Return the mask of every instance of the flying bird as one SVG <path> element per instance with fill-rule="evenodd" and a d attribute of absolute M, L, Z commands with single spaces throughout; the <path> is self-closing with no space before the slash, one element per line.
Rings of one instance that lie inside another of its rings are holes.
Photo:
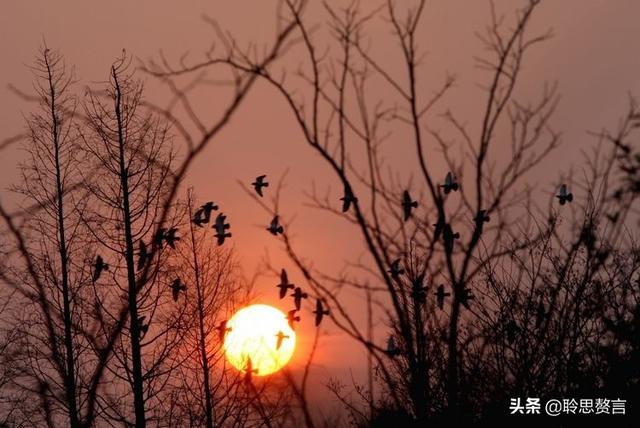
<path fill-rule="evenodd" d="M 204 208 L 199 208 L 194 214 L 192 221 L 195 225 L 199 227 L 204 227 L 202 226 L 205 222 L 203 216 L 204 212 Z"/>
<path fill-rule="evenodd" d="M 283 299 L 286 295 L 288 289 L 293 289 L 295 288 L 294 284 L 289 283 L 288 278 L 288 276 L 284 267 L 281 271 L 280 279 L 280 283 L 276 286 L 279 288 L 279 295 L 280 299 Z"/>
<path fill-rule="evenodd" d="M 440 284 L 438 287 L 436 292 L 434 293 L 436 297 L 437 301 L 437 305 L 439 309 L 443 310 L 445 298 L 451 295 L 451 293 L 447 292 L 445 292 L 444 285 Z"/>
<path fill-rule="evenodd" d="M 330 311 L 329 310 L 324 308 L 321 300 L 317 298 L 316 304 L 316 308 L 313 312 L 315 315 L 315 327 L 319 326 L 322 320 L 324 315 L 330 315 Z"/>
<path fill-rule="evenodd" d="M 220 212 L 217 217 L 213 228 L 217 231 L 215 235 L 217 239 L 218 246 L 222 245 L 226 238 L 231 238 L 232 234 L 226 231 L 230 228 L 230 224 L 226 222 L 226 216 Z"/>
<path fill-rule="evenodd" d="M 469 304 L 469 300 L 473 300 L 474 296 L 471 294 L 471 290 L 467 288 L 465 288 L 461 290 L 461 291 L 458 298 L 465 308 L 470 309 Z"/>
<path fill-rule="evenodd" d="M 139 243 L 138 261 L 137 265 L 137 269 L 140 270 L 145 266 L 147 262 L 150 257 L 150 255 L 148 251 L 146 243 L 142 240 L 140 240 Z"/>
<path fill-rule="evenodd" d="M 560 187 L 559 192 L 556 196 L 559 200 L 560 205 L 565 205 L 566 201 L 567 202 L 571 203 L 573 199 L 573 194 L 567 190 L 567 186 L 563 183 Z"/>
<path fill-rule="evenodd" d="M 182 283 L 182 282 L 178 276 L 173 282 L 171 286 L 173 299 L 175 301 L 177 301 L 179 296 L 180 291 L 185 291 L 186 293 L 187 286 L 186 288 L 186 284 Z"/>
<path fill-rule="evenodd" d="M 400 348 L 396 345 L 395 340 L 393 336 L 389 336 L 387 343 L 386 354 L 392 358 L 397 356 L 401 354 Z"/>
<path fill-rule="evenodd" d="M 445 249 L 448 253 L 452 252 L 455 240 L 459 239 L 460 233 L 454 232 L 450 224 L 446 223 L 443 229 L 443 237 Z"/>
<path fill-rule="evenodd" d="M 211 201 L 208 201 L 200 207 L 204 216 L 203 221 L 203 223 L 209 223 L 211 218 L 211 214 L 213 210 L 218 210 L 219 207 Z"/>
<path fill-rule="evenodd" d="M 283 232 L 283 228 L 279 223 L 279 216 L 275 215 L 272 220 L 270 224 L 266 229 L 268 231 L 275 236 L 277 236 L 277 234 L 282 234 Z"/>
<path fill-rule="evenodd" d="M 479 210 L 477 214 L 474 218 L 474 220 L 476 228 L 476 233 L 481 234 L 482 232 L 484 223 L 489 222 L 490 218 L 487 214 L 487 210 Z"/>
<path fill-rule="evenodd" d="M 163 242 L 165 238 L 165 234 L 167 229 L 162 227 L 158 229 L 154 236 L 154 241 L 156 245 L 160 248 L 163 248 Z"/>
<path fill-rule="evenodd" d="M 95 261 L 94 266 L 94 270 L 92 278 L 93 282 L 97 281 L 101 275 L 102 271 L 107 271 L 109 270 L 109 266 L 108 264 L 104 262 L 103 258 L 99 255 L 97 255 Z"/>
<path fill-rule="evenodd" d="M 289 335 L 285 335 L 282 331 L 280 331 L 275 335 L 277 339 L 276 346 L 276 350 L 279 350 L 282 345 L 284 339 L 288 339 L 290 337 Z"/>
<path fill-rule="evenodd" d="M 145 323 L 146 316 L 142 316 L 137 319 L 139 330 L 141 336 L 147 333 L 149 328 L 149 327 L 148 323 Z"/>
<path fill-rule="evenodd" d="M 180 237 L 176 236 L 177 230 L 177 228 L 173 227 L 172 227 L 165 233 L 164 238 L 164 239 L 167 243 L 172 249 L 175 249 L 175 243 L 180 240 Z"/>
<path fill-rule="evenodd" d="M 448 194 L 452 191 L 457 191 L 459 187 L 459 186 L 452 172 L 448 172 L 445 179 L 445 183 L 441 186 L 444 190 L 444 194 Z"/>
<path fill-rule="evenodd" d="M 269 186 L 269 183 L 265 181 L 266 175 L 261 175 L 257 177 L 256 177 L 255 181 L 251 183 L 254 188 L 256 193 L 261 197 L 263 197 L 263 191 L 262 189 Z"/>
<path fill-rule="evenodd" d="M 401 259 L 396 259 L 391 263 L 389 271 L 388 271 L 392 278 L 396 280 L 399 279 L 400 275 L 404 274 L 405 270 L 400 267 L 400 263 Z"/>
<path fill-rule="evenodd" d="M 287 318 L 288 324 L 291 328 L 293 331 L 294 327 L 294 322 L 300 322 L 300 316 L 295 315 L 297 311 L 298 310 L 295 309 L 288 311 L 286 318 Z"/>
<path fill-rule="evenodd" d="M 300 310 L 301 304 L 301 300 L 304 299 L 308 298 L 308 294 L 302 291 L 301 287 L 296 287 L 294 291 L 290 296 L 293 297 L 296 309 L 296 310 Z"/>
<path fill-rule="evenodd" d="M 247 363 L 245 369 L 245 373 L 244 380 L 247 385 L 251 385 L 252 381 L 252 375 L 254 374 L 258 374 L 258 369 L 254 369 L 253 366 L 252 361 L 250 357 L 247 357 Z"/>
<path fill-rule="evenodd" d="M 227 320 L 222 320 L 216 328 L 220 342 L 224 342 L 226 334 L 232 330 L 232 328 L 231 327 L 227 327 Z"/>
<path fill-rule="evenodd" d="M 412 213 L 412 208 L 417 208 L 418 204 L 418 202 L 412 200 L 408 190 L 405 190 L 403 194 L 402 204 L 404 219 L 405 223 L 408 220 Z"/>
<path fill-rule="evenodd" d="M 343 201 L 342 210 L 342 212 L 346 212 L 350 209 L 351 204 L 357 202 L 358 200 L 354 195 L 350 188 L 351 187 L 345 186 L 344 195 L 340 200 Z"/>

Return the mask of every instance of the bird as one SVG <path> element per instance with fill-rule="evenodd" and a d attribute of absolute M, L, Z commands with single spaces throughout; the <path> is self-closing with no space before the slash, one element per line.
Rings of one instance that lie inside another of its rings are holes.
<path fill-rule="evenodd" d="M 139 244 L 138 261 L 137 265 L 137 269 L 140 270 L 145 266 L 150 256 L 147 247 L 146 243 L 140 239 Z"/>
<path fill-rule="evenodd" d="M 434 243 L 438 241 L 446 223 L 445 221 L 444 212 L 439 212 L 437 222 L 433 224 L 434 230 L 433 239 Z"/>
<path fill-rule="evenodd" d="M 226 217 L 223 213 L 219 213 L 217 217 L 213 228 L 217 231 L 215 235 L 217 239 L 218 246 L 222 245 L 226 238 L 231 238 L 232 234 L 226 231 L 230 228 L 230 224 L 226 222 Z"/>
<path fill-rule="evenodd" d="M 427 287 L 423 286 L 424 278 L 426 274 L 422 273 L 415 278 L 412 282 L 412 296 L 414 300 L 421 303 L 425 303 L 426 296 L 425 291 Z"/>
<path fill-rule="evenodd" d="M 261 197 L 263 197 L 263 193 L 262 189 L 269 186 L 269 183 L 265 181 L 266 175 L 261 175 L 257 177 L 256 177 L 255 181 L 251 183 L 254 188 L 256 193 Z"/>
<path fill-rule="evenodd" d="M 192 221 L 196 226 L 201 227 L 205 222 L 203 218 L 204 210 L 203 208 L 199 208 L 194 214 Z"/>
<path fill-rule="evenodd" d="M 270 224 L 266 229 L 268 231 L 275 236 L 276 236 L 283 233 L 283 228 L 279 223 L 279 216 L 275 215 L 272 220 Z"/>
<path fill-rule="evenodd" d="M 175 301 L 177 301 L 179 296 L 180 291 L 186 291 L 186 284 L 182 283 L 181 279 L 178 276 L 173 282 L 171 286 L 173 299 Z"/>
<path fill-rule="evenodd" d="M 280 299 L 283 299 L 286 295 L 288 289 L 293 289 L 295 288 L 294 284 L 289 283 L 288 278 L 287 271 L 283 268 L 281 271 L 280 278 L 280 282 L 276 287 L 280 288 L 279 289 L 279 295 Z"/>
<path fill-rule="evenodd" d="M 253 366 L 252 361 L 250 357 L 247 357 L 247 362 L 245 368 L 245 373 L 244 380 L 247 385 L 251 385 L 252 381 L 252 375 L 254 374 L 258 374 L 258 369 L 254 369 Z"/>
<path fill-rule="evenodd" d="M 391 263 L 389 271 L 388 271 L 392 278 L 396 280 L 399 279 L 400 275 L 404 274 L 405 270 L 401 268 L 400 267 L 400 259 L 396 259 Z"/>
<path fill-rule="evenodd" d="M 293 309 L 293 310 L 288 311 L 286 318 L 288 322 L 288 324 L 293 331 L 294 328 L 294 322 L 300 322 L 300 316 L 296 316 L 297 309 Z"/>
<path fill-rule="evenodd" d="M 417 208 L 418 204 L 418 202 L 412 200 L 408 190 L 405 190 L 403 194 L 402 204 L 404 219 L 405 223 L 408 220 L 411 215 L 412 211 L 412 208 Z"/>
<path fill-rule="evenodd" d="M 567 186 L 563 183 L 560 187 L 559 192 L 556 196 L 559 200 L 560 205 L 565 205 L 566 201 L 567 202 L 571 203 L 573 199 L 573 194 L 567 190 Z"/>
<path fill-rule="evenodd" d="M 350 209 L 351 204 L 357 202 L 358 200 L 354 195 L 350 187 L 345 185 L 344 196 L 339 200 L 343 201 L 342 210 L 342 212 L 346 212 Z"/>
<path fill-rule="evenodd" d="M 308 294 L 302 291 L 301 287 L 296 287 L 294 291 L 290 296 L 294 298 L 294 302 L 295 304 L 296 310 L 300 310 L 301 304 L 301 300 L 304 299 L 308 298 Z"/>
<path fill-rule="evenodd" d="M 330 315 L 330 311 L 328 309 L 324 309 L 321 299 L 317 299 L 316 302 L 316 308 L 313 312 L 315 315 L 315 327 L 319 326 L 322 320 L 324 315 Z"/>
<path fill-rule="evenodd" d="M 441 186 L 444 190 L 444 194 L 448 194 L 452 191 L 457 191 L 459 187 L 459 186 L 452 172 L 448 172 L 445 179 L 445 183 Z"/>
<path fill-rule="evenodd" d="M 277 339 L 276 346 L 276 350 L 279 350 L 282 345 L 284 339 L 287 339 L 291 336 L 287 335 L 286 335 L 280 330 L 275 336 Z"/>
<path fill-rule="evenodd" d="M 104 262 L 103 258 L 99 255 L 97 255 L 95 260 L 94 267 L 93 277 L 92 278 L 93 282 L 97 281 L 101 275 L 102 271 L 107 271 L 109 270 L 109 266 L 108 264 Z"/>
<path fill-rule="evenodd" d="M 473 300 L 474 296 L 471 294 L 471 290 L 467 288 L 463 288 L 460 293 L 458 297 L 459 301 L 462 303 L 465 308 L 470 309 L 469 304 L 469 300 Z"/>
<path fill-rule="evenodd" d="M 139 327 L 139 331 L 141 336 L 147 333 L 149 328 L 149 327 L 148 323 L 145 324 L 144 322 L 146 318 L 146 316 L 142 316 L 138 318 L 137 321 Z"/>
<path fill-rule="evenodd" d="M 209 223 L 211 216 L 212 211 L 217 210 L 218 210 L 219 207 L 211 201 L 208 201 L 199 208 L 201 209 L 203 214 L 204 214 L 203 223 Z"/>
<path fill-rule="evenodd" d="M 388 340 L 387 341 L 386 354 L 392 358 L 397 356 L 401 354 L 399 347 L 396 345 L 395 340 L 393 336 L 389 336 Z"/>
<path fill-rule="evenodd" d="M 220 342 L 224 342 L 226 334 L 232 330 L 232 328 L 227 326 L 227 320 L 222 320 L 216 328 Z"/>
<path fill-rule="evenodd" d="M 447 292 L 445 292 L 444 285 L 440 284 L 438 287 L 436 292 L 434 293 L 436 297 L 437 301 L 437 305 L 439 309 L 443 310 L 445 298 L 451 295 L 451 293 Z"/>
<path fill-rule="evenodd" d="M 165 233 L 164 238 L 164 239 L 167 243 L 172 249 L 175 249 L 175 243 L 180 240 L 180 237 L 176 236 L 177 230 L 177 228 L 173 227 L 172 227 Z"/>
<path fill-rule="evenodd" d="M 443 229 L 443 237 L 445 249 L 449 254 L 453 251 L 454 240 L 459 239 L 460 233 L 454 232 L 450 224 L 446 223 Z"/>
<path fill-rule="evenodd" d="M 509 344 L 513 344 L 516 338 L 517 333 L 519 332 L 519 328 L 517 324 L 514 320 L 511 320 L 507 323 L 506 328 L 507 340 Z"/>
<path fill-rule="evenodd" d="M 163 248 L 163 242 L 165 238 L 166 228 L 160 227 L 156 232 L 154 236 L 154 241 L 156 245 L 160 248 Z"/>
<path fill-rule="evenodd" d="M 479 210 L 477 214 L 474 218 L 474 220 L 476 228 L 476 233 L 480 234 L 481 233 L 482 233 L 483 228 L 483 224 L 490 221 L 490 216 L 487 215 L 487 211 L 485 210 Z"/>

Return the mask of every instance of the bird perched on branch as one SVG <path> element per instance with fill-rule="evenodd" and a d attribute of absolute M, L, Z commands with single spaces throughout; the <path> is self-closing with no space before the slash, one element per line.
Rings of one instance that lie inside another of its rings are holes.
<path fill-rule="evenodd" d="M 317 328 L 320 324 L 322 320 L 324 315 L 330 315 L 330 311 L 329 310 L 324 308 L 321 299 L 317 299 L 316 302 L 316 308 L 313 312 L 315 315 L 315 325 Z"/>
<path fill-rule="evenodd" d="M 215 237 L 217 238 L 218 247 L 223 244 L 226 238 L 229 238 L 233 235 L 226 230 L 230 229 L 230 224 L 226 222 L 226 217 L 223 213 L 219 213 L 216 219 L 215 223 L 213 227 L 216 231 Z"/>
<path fill-rule="evenodd" d="M 177 277 L 173 282 L 171 286 L 173 299 L 175 301 L 177 301 L 179 296 L 180 291 L 186 291 L 187 288 L 185 284 L 181 281 L 179 277 Z"/>
<path fill-rule="evenodd" d="M 103 258 L 99 255 L 97 255 L 94 264 L 94 270 L 92 278 L 93 282 L 96 282 L 100 277 L 102 272 L 104 271 L 108 271 L 109 270 L 109 266 L 108 264 L 104 262 Z"/>
<path fill-rule="evenodd" d="M 268 231 L 273 235 L 276 236 L 283 233 L 283 228 L 279 223 L 279 216 L 275 215 L 272 220 L 270 224 L 266 229 Z"/>
<path fill-rule="evenodd" d="M 276 344 L 276 350 L 280 349 L 280 348 L 282 345 L 284 339 L 288 339 L 290 337 L 289 335 L 285 335 L 282 331 L 280 331 L 275 335 L 277 339 Z"/>
<path fill-rule="evenodd" d="M 220 342 L 224 342 L 227 333 L 231 331 L 232 329 L 231 327 L 227 327 L 228 320 L 222 320 L 216 328 Z"/>
<path fill-rule="evenodd" d="M 256 177 L 255 181 L 251 183 L 254 188 L 256 193 L 261 197 L 263 197 L 263 193 L 262 189 L 269 186 L 269 183 L 265 181 L 266 175 L 261 175 L 257 177 Z"/>
<path fill-rule="evenodd" d="M 289 284 L 288 277 L 286 270 L 284 268 L 281 270 L 280 279 L 280 283 L 275 287 L 279 288 L 279 295 L 280 299 L 282 299 L 286 296 L 287 290 L 295 288 L 294 284 L 290 283 Z"/>
<path fill-rule="evenodd" d="M 425 275 L 426 274 L 422 273 L 415 278 L 412 282 L 412 296 L 414 300 L 421 303 L 425 303 L 426 299 L 426 289 L 428 288 L 423 285 Z"/>
<path fill-rule="evenodd" d="M 443 237 L 445 249 L 445 252 L 452 253 L 455 240 L 459 239 L 460 233 L 454 232 L 450 224 L 446 223 L 443 229 Z"/>
<path fill-rule="evenodd" d="M 446 223 L 445 221 L 444 212 L 439 212 L 437 222 L 433 224 L 434 230 L 433 239 L 434 243 L 438 241 L 443 231 L 444 227 Z"/>
<path fill-rule="evenodd" d="M 396 345 L 395 340 L 393 336 L 389 336 L 387 343 L 386 351 L 385 351 L 387 355 L 393 358 L 399 355 L 400 355 L 401 351 L 399 347 Z"/>
<path fill-rule="evenodd" d="M 438 290 L 434 293 L 435 295 L 437 300 L 437 304 L 438 308 L 442 310 L 444 306 L 444 299 L 452 294 L 448 292 L 445 292 L 444 285 L 440 284 L 437 289 Z"/>
<path fill-rule="evenodd" d="M 573 194 L 567 190 L 567 186 L 563 183 L 560 187 L 559 192 L 556 196 L 559 200 L 560 205 L 566 205 L 564 204 L 568 202 L 571 203 L 573 199 Z"/>
<path fill-rule="evenodd" d="M 445 178 L 445 183 L 441 186 L 443 189 L 445 194 L 449 194 L 452 191 L 456 191 L 460 188 L 452 172 L 448 172 Z"/>
<path fill-rule="evenodd" d="M 294 322 L 300 322 L 301 317 L 295 315 L 298 310 L 297 309 L 293 309 L 293 310 L 288 311 L 286 318 L 287 318 L 288 324 L 291 328 L 293 331 L 294 327 Z"/>
<path fill-rule="evenodd" d="M 148 251 L 146 243 L 142 240 L 139 241 L 138 261 L 137 265 L 137 269 L 140 270 L 145 266 L 150 257 L 150 255 Z"/>
<path fill-rule="evenodd" d="M 296 310 L 300 310 L 301 304 L 301 300 L 304 299 L 308 298 L 308 294 L 302 291 L 301 287 L 296 287 L 294 291 L 290 296 L 293 297 L 296 309 Z"/>
<path fill-rule="evenodd" d="M 479 210 L 477 214 L 474 218 L 474 222 L 476 227 L 476 230 L 475 228 L 477 234 L 481 234 L 483 230 L 483 227 L 484 223 L 489 222 L 490 218 L 487 214 L 487 210 Z"/>
<path fill-rule="evenodd" d="M 403 217 L 405 222 L 408 220 L 412 213 L 412 208 L 417 208 L 418 204 L 418 202 L 417 201 L 413 201 L 410 195 L 408 190 L 405 190 L 403 194 L 402 204 L 403 212 Z"/>
<path fill-rule="evenodd" d="M 344 196 L 339 200 L 343 201 L 342 210 L 342 212 L 347 212 L 351 206 L 351 204 L 357 202 L 358 200 L 354 195 L 350 187 L 346 186 L 345 187 L 344 192 Z"/>
<path fill-rule="evenodd" d="M 405 270 L 400 267 L 400 263 L 401 259 L 396 259 L 391 263 L 389 271 L 388 271 L 392 278 L 396 280 L 399 279 L 400 275 L 404 274 Z"/>

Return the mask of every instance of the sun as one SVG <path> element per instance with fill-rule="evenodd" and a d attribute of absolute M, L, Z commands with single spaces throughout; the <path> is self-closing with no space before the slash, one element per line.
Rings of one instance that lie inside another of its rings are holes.
<path fill-rule="evenodd" d="M 295 333 L 288 324 L 285 314 L 274 307 L 262 304 L 256 304 L 242 308 L 238 311 L 228 320 L 227 325 L 228 330 L 223 345 L 226 357 L 231 364 L 240 371 L 245 371 L 250 363 L 254 375 L 263 376 L 276 372 L 286 365 L 292 356 L 295 349 L 296 338 Z"/>

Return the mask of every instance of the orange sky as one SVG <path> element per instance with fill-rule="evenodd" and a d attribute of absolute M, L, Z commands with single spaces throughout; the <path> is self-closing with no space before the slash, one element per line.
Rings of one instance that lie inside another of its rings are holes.
<path fill-rule="evenodd" d="M 168 58 L 176 59 L 187 49 L 195 59 L 212 41 L 212 30 L 200 20 L 203 13 L 215 18 L 241 42 L 271 40 L 275 1 L 241 0 L 189 1 L 155 0 L 95 2 L 90 1 L 60 2 L 30 0 L 4 2 L 0 16 L 0 50 L 3 59 L 0 74 L 0 130 L 3 138 L 22 131 L 22 115 L 31 108 L 7 89 L 8 83 L 29 91 L 32 79 L 25 65 L 31 63 L 43 39 L 64 54 L 69 65 L 73 65 L 82 85 L 105 79 L 110 64 L 123 48 L 140 59 L 154 58 L 161 49 Z M 233 241 L 247 276 L 252 275 L 267 252 L 272 262 L 291 267 L 281 252 L 280 244 L 263 229 L 270 219 L 237 185 L 237 179 L 249 184 L 256 175 L 267 173 L 273 182 L 289 168 L 289 173 L 281 204 L 284 218 L 295 219 L 292 230 L 298 250 L 316 265 L 336 272 L 346 259 L 362 254 L 361 241 L 344 222 L 303 207 L 303 192 L 310 190 L 313 180 L 321 188 L 332 185 L 337 204 L 342 190 L 315 154 L 304 144 L 286 106 L 266 85 L 258 85 L 224 134 L 196 162 L 185 184 L 194 185 L 198 196 L 218 202 L 232 223 Z M 616 120 L 625 110 L 628 92 L 640 96 L 640 57 L 638 53 L 640 1 L 563 0 L 543 2 L 532 22 L 531 33 L 553 29 L 554 38 L 533 50 L 526 63 L 517 95 L 527 98 L 536 96 L 545 81 L 557 81 L 562 99 L 552 124 L 563 133 L 564 145 L 529 180 L 547 188 L 562 168 L 564 172 L 592 141 L 587 132 L 615 126 Z M 422 49 L 427 52 L 419 88 L 427 94 L 436 89 L 448 72 L 457 74 L 459 81 L 441 108 L 450 107 L 476 129 L 484 99 L 478 84 L 486 81 L 486 75 L 473 66 L 480 45 L 474 33 L 483 29 L 489 18 L 488 1 L 441 0 L 429 2 L 420 36 Z M 332 373 L 360 362 L 360 353 L 349 341 L 335 335 L 335 328 L 327 327 L 328 336 L 322 343 L 318 361 Z M 375 43 L 375 55 L 384 59 L 391 73 L 401 77 L 403 71 L 388 26 L 379 18 L 371 23 L 370 31 Z M 403 144 L 403 132 L 399 129 L 392 139 L 397 148 L 388 162 L 409 170 L 415 167 L 413 147 Z M 0 157 L 0 185 L 3 190 L 16 178 L 16 163 L 20 158 L 20 150 L 13 150 Z M 288 305 L 277 301 L 274 277 L 259 278 L 260 301 L 288 309 Z M 198 97 L 199 110 L 204 118 L 224 105 L 210 93 Z M 316 3 L 307 11 L 307 22 L 322 24 L 327 20 Z M 152 81 L 148 83 L 147 98 L 161 102 L 162 94 Z M 312 330 L 309 314 L 299 337 L 303 347 Z M 372 96 L 384 98 L 390 95 L 388 88 L 376 87 Z M 503 0 L 495 2 L 499 10 L 508 10 L 515 2 Z M 322 46 L 326 29 L 320 28 L 314 39 Z M 286 64 L 295 66 L 301 59 L 291 57 Z M 303 283 L 299 275 L 291 273 L 291 281 Z"/>

